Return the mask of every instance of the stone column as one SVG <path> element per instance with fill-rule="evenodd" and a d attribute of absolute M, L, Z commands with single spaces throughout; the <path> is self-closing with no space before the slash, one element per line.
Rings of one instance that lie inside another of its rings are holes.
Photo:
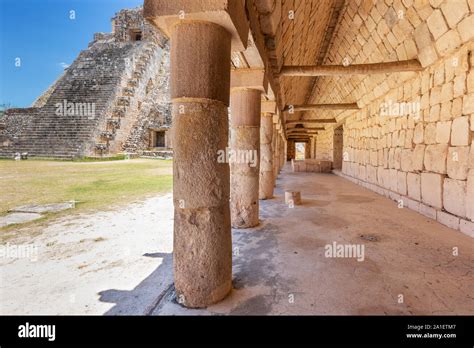
<path fill-rule="evenodd" d="M 285 162 L 284 158 L 285 154 L 284 150 L 285 148 L 285 141 L 283 132 L 281 132 L 280 135 L 280 141 L 281 139 L 280 148 L 280 156 L 279 160 L 280 162 L 280 170 L 282 170 Z"/>
<path fill-rule="evenodd" d="M 276 122 L 273 125 L 273 139 L 272 143 L 273 159 L 274 182 L 274 186 L 276 186 L 276 181 L 279 173 L 278 164 L 278 138 L 279 140 L 278 130 L 276 126 Z M 275 116 L 274 114 L 274 118 L 275 120 Z"/>
<path fill-rule="evenodd" d="M 237 228 L 249 228 L 259 225 L 259 194 L 260 158 L 260 133 L 261 91 L 256 89 L 234 88 L 231 93 L 231 154 L 235 155 L 234 160 L 230 162 L 231 182 L 230 202 L 232 227 Z"/>
<path fill-rule="evenodd" d="M 201 307 L 217 302 L 227 295 L 231 288 L 232 253 L 229 202 L 229 167 L 227 162 L 218 161 L 218 153 L 228 147 L 228 105 L 230 82 L 230 70 L 231 36 L 225 29 L 213 23 L 201 22 L 183 22 L 176 25 L 171 38 L 171 89 L 173 109 L 174 145 L 174 165 L 173 169 L 175 214 L 174 215 L 174 268 L 175 286 L 178 296 L 182 296 L 182 302 L 188 307 Z"/>
<path fill-rule="evenodd" d="M 174 197 L 174 281 L 178 302 L 187 307 L 204 307 L 222 300 L 232 289 L 232 249 L 229 202 L 230 194 L 230 173 L 225 154 L 228 144 L 228 111 L 230 91 L 231 50 L 244 51 L 248 41 L 249 29 L 244 3 L 230 0 L 208 0 L 197 3 L 189 0 L 144 0 L 144 17 L 170 37 L 171 43 L 170 63 L 171 67 L 171 94 L 172 102 L 174 161 L 173 165 Z"/>
<path fill-rule="evenodd" d="M 272 143 L 273 133 L 272 113 L 263 113 L 261 121 L 260 142 L 261 143 L 260 162 L 260 175 L 259 198 L 265 200 L 273 197 L 274 180 L 273 159 Z"/>

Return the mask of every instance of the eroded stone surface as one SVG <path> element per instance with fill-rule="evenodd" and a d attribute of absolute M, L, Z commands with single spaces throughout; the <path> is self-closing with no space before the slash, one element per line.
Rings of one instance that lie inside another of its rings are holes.
<path fill-rule="evenodd" d="M 10 213 L 4 216 L 0 216 L 0 227 L 3 227 L 14 224 L 20 224 L 36 220 L 42 217 L 42 215 L 37 213 L 17 212 L 13 212 L 15 213 Z"/>

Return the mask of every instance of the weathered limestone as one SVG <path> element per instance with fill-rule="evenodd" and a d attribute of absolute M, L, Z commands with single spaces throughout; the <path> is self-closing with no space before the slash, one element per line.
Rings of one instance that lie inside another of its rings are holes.
<path fill-rule="evenodd" d="M 301 193 L 298 191 L 286 191 L 285 194 L 285 204 L 290 205 L 301 205 Z"/>
<path fill-rule="evenodd" d="M 230 192 L 228 163 L 217 156 L 228 148 L 228 111 L 230 88 L 231 44 L 234 49 L 241 50 L 245 48 L 248 36 L 248 27 L 242 2 L 229 1 L 191 1 L 145 0 L 144 16 L 171 36 L 171 94 L 173 106 L 174 158 L 174 204 L 175 208 L 174 231 L 174 280 L 178 302 L 189 307 L 204 307 L 221 300 L 229 293 L 232 287 L 232 249 L 229 202 Z M 185 13 L 184 19 L 179 13 Z"/>
<path fill-rule="evenodd" d="M 259 206 L 260 148 L 260 128 L 261 106 L 261 91 L 256 89 L 249 89 L 237 88 L 232 90 L 231 95 L 231 142 L 230 146 L 231 150 L 236 156 L 236 161 L 231 161 L 230 165 L 231 177 L 230 205 L 231 209 L 231 220 L 233 228 L 249 228 L 259 225 Z M 245 157 L 248 160 L 241 160 Z"/>
<path fill-rule="evenodd" d="M 260 170 L 259 193 L 259 199 L 269 199 L 273 197 L 274 181 L 273 158 L 272 142 L 273 138 L 273 114 L 269 113 L 262 113 L 261 119 L 260 138 Z"/>
<path fill-rule="evenodd" d="M 273 168 L 274 180 L 274 185 L 276 185 L 276 180 L 278 176 L 279 172 L 279 141 L 280 141 L 278 125 L 278 115 L 273 115 L 273 137 L 272 141 L 273 161 Z"/>
<path fill-rule="evenodd" d="M 466 215 L 469 220 L 474 221 L 474 169 L 471 169 L 468 174 L 468 176 L 466 184 Z"/>
<path fill-rule="evenodd" d="M 183 296 L 182 303 L 190 307 L 203 307 L 218 301 L 228 294 L 231 288 L 231 267 L 232 263 L 229 200 L 229 167 L 227 163 L 218 163 L 217 158 L 218 151 L 226 150 L 228 142 L 228 123 L 227 108 L 229 97 L 230 71 L 228 67 L 230 63 L 230 34 L 223 28 L 213 23 L 197 22 L 184 22 L 176 25 L 171 38 L 171 67 L 174 139 L 174 196 L 175 210 L 174 233 L 174 267 L 175 285 L 178 295 Z"/>
<path fill-rule="evenodd" d="M 466 217 L 466 208 L 465 204 L 466 192 L 466 182 L 464 181 L 446 178 L 444 181 L 443 190 L 443 205 L 445 210 L 451 213 L 460 217 Z"/>
<path fill-rule="evenodd" d="M 438 209 L 441 209 L 443 205 L 442 203 L 443 195 L 443 183 L 444 175 L 432 173 L 421 173 L 421 189 L 422 201 L 427 204 Z"/>

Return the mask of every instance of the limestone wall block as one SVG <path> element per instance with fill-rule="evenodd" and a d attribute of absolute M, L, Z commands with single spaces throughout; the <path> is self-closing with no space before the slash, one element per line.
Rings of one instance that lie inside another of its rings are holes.
<path fill-rule="evenodd" d="M 456 146 L 465 146 L 469 145 L 470 141 L 469 117 L 463 116 L 464 117 L 459 117 L 454 120 L 452 125 L 451 138 L 451 145 Z"/>
<path fill-rule="evenodd" d="M 447 121 L 443 122 L 437 122 L 436 125 L 436 142 L 439 143 L 444 144 L 448 144 L 450 139 L 451 131 L 451 121 Z"/>
<path fill-rule="evenodd" d="M 398 171 L 397 174 L 397 192 L 401 194 L 402 195 L 407 195 L 407 173 L 402 171 Z"/>
<path fill-rule="evenodd" d="M 466 197 L 466 181 L 457 180 L 448 178 L 445 178 L 443 188 L 443 206 L 445 210 L 451 213 L 461 217 L 466 217 L 466 207 L 465 203 Z"/>
<path fill-rule="evenodd" d="M 388 188 L 393 191 L 396 192 L 397 192 L 398 188 L 398 171 L 394 169 L 390 169 L 389 172 L 389 180 L 390 184 Z"/>
<path fill-rule="evenodd" d="M 472 221 L 474 221 L 474 169 L 470 169 L 467 180 L 466 185 L 466 216 Z"/>
<path fill-rule="evenodd" d="M 427 123 L 424 129 L 424 143 L 428 145 L 429 144 L 435 144 L 436 142 L 436 123 Z"/>
<path fill-rule="evenodd" d="M 469 163 L 469 158 L 470 148 L 468 145 L 463 147 L 449 147 L 448 151 L 447 162 L 447 173 L 450 178 L 455 179 L 462 180 L 466 180 L 467 178 Z"/>
<path fill-rule="evenodd" d="M 446 166 L 446 162 L 448 150 L 448 144 L 437 144 L 435 145 L 429 145 L 426 147 L 424 159 L 424 166 L 428 172 L 429 171 L 434 172 L 442 174 L 446 174 L 447 171 Z"/>
<path fill-rule="evenodd" d="M 421 199 L 421 178 L 420 174 L 411 173 L 407 173 L 407 184 L 408 196 L 413 199 L 420 201 Z"/>
<path fill-rule="evenodd" d="M 442 209 L 443 205 L 443 181 L 445 176 L 441 174 L 423 172 L 425 173 L 421 173 L 421 194 L 422 202 L 430 206 L 434 207 L 438 209 Z"/>

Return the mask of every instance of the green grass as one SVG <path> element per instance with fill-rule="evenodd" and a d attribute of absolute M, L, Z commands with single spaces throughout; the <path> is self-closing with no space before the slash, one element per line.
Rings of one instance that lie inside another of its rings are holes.
<path fill-rule="evenodd" d="M 172 188 L 172 160 L 162 160 L 134 159 L 136 160 L 99 162 L 95 161 L 76 162 L 31 160 L 22 161 L 0 160 L 0 215 L 4 214 L 10 209 L 27 204 L 41 204 L 71 201 L 78 201 L 75 211 L 92 210 L 96 211 L 111 208 L 120 204 L 136 201 L 155 194 L 170 192 Z"/>
<path fill-rule="evenodd" d="M 126 155 L 115 155 L 117 156 L 103 157 L 86 157 L 74 159 L 73 161 L 78 162 L 100 162 L 109 161 L 124 160 L 126 159 Z"/>

